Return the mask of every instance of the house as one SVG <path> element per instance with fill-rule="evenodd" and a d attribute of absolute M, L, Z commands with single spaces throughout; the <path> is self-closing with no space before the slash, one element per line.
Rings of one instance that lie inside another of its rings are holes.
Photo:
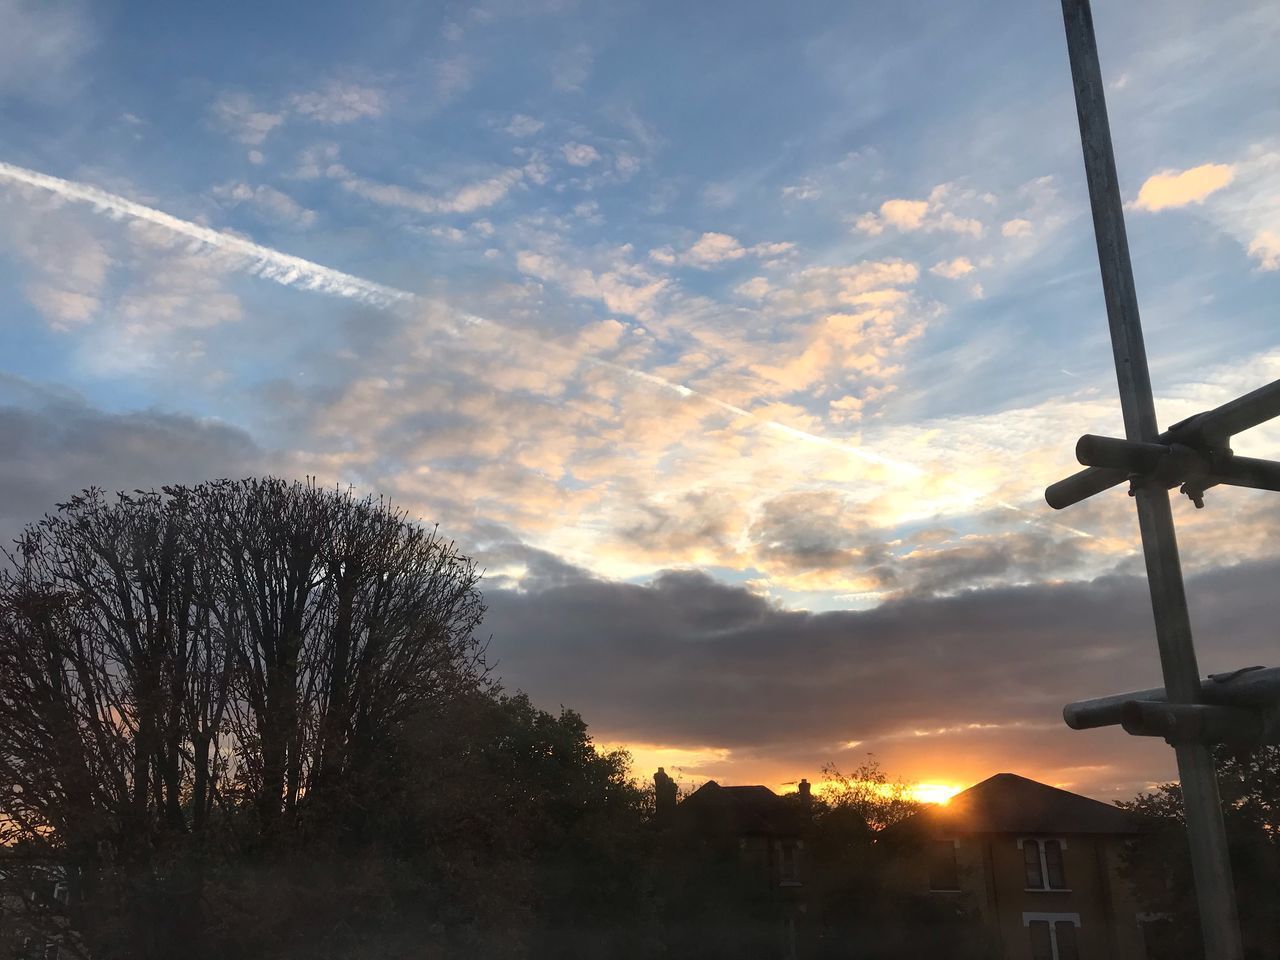
<path fill-rule="evenodd" d="M 999 773 L 954 796 L 948 804 L 916 814 L 895 828 L 913 839 L 923 852 L 902 865 L 915 887 L 942 898 L 956 898 L 979 912 L 1006 960 L 1142 960 L 1146 957 L 1137 902 L 1119 872 L 1123 848 L 1141 829 L 1141 823 L 1119 808 L 1010 773 Z"/>
<path fill-rule="evenodd" d="M 771 955 L 795 958 L 797 924 L 804 911 L 804 834 L 811 795 L 809 782 L 802 780 L 796 793 L 782 797 L 764 785 L 723 786 L 712 779 L 678 802 L 674 783 L 661 767 L 655 775 L 656 821 L 661 825 L 683 883 L 702 889 L 714 888 L 722 892 L 726 915 L 739 934 L 757 944 L 765 943 Z M 749 932 L 742 917 L 750 917 L 758 928 Z"/>
<path fill-rule="evenodd" d="M 70 900 L 70 887 L 65 869 L 55 864 L 38 861 L 34 862 L 15 856 L 10 848 L 0 859 L 0 957 L 22 960 L 57 960 L 63 953 L 63 944 L 75 938 L 69 927 L 67 915 Z"/>

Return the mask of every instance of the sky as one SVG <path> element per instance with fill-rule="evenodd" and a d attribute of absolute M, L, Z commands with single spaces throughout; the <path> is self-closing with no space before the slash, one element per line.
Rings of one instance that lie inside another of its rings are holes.
<path fill-rule="evenodd" d="M 682 782 L 783 784 L 875 758 L 894 776 L 955 789 L 1007 770 L 1099 797 L 1124 797 L 1175 774 L 1169 748 L 1112 730 L 1070 732 L 1059 715 L 1065 701 L 1160 683 L 1133 508 L 1120 490 L 1056 514 L 1042 502 L 1043 487 L 1073 471 L 1075 438 L 1122 431 L 1057 3 L 668 3 L 483 0 L 475 3 L 0 3 L 0 521 L 3 540 L 85 485 L 124 489 L 266 472 L 381 492 L 448 535 L 484 567 L 491 658 L 506 687 L 581 711 L 601 745 L 627 745 L 641 777 L 661 763 Z M 1270 3 L 1097 0 L 1094 13 L 1161 426 L 1280 378 L 1280 9 Z M 1217 488 L 1201 510 L 1175 504 L 1203 672 L 1278 661 L 1273 626 L 1280 502 L 1264 492 Z M 1233 443 L 1240 453 L 1280 457 L 1280 427 L 1260 427 Z"/>

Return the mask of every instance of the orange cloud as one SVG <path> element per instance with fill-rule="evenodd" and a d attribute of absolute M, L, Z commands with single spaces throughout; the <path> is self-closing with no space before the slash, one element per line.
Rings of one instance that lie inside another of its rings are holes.
<path fill-rule="evenodd" d="M 1137 208 L 1153 212 L 1168 208 L 1180 207 L 1193 203 L 1201 203 L 1210 195 L 1228 185 L 1234 179 L 1234 166 L 1227 164 L 1204 164 L 1181 172 L 1168 170 L 1154 174 L 1145 181 L 1134 204 Z"/>

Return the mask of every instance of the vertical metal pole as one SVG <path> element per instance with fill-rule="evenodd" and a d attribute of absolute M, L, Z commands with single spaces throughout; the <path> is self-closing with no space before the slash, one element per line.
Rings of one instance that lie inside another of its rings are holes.
<path fill-rule="evenodd" d="M 1096 239 L 1126 435 L 1129 440 L 1153 441 L 1158 430 L 1129 252 L 1089 0 L 1061 0 Z M 1207 746 L 1183 743 L 1175 746 L 1182 791 L 1207 960 L 1242 960 L 1242 949 L 1230 864 L 1213 760 Z M 1158 483 L 1139 486 L 1135 495 L 1165 687 L 1171 702 L 1195 702 L 1199 697 L 1199 678 L 1168 492 Z"/>

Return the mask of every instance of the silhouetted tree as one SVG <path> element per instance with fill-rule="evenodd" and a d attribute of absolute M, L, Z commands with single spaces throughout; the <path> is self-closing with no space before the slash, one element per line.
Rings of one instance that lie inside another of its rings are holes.
<path fill-rule="evenodd" d="M 70 871 L 74 918 L 96 946 L 96 956 L 173 956 L 175 942 L 196 951 L 207 873 L 233 850 L 270 849 L 287 832 L 304 828 L 308 812 L 358 784 L 375 749 L 405 723 L 476 689 L 484 681 L 483 647 L 473 634 L 484 612 L 475 565 L 433 531 L 411 523 L 385 501 L 269 478 L 107 496 L 90 489 L 25 531 L 0 581 L 0 839 L 57 860 Z"/>
<path fill-rule="evenodd" d="M 1271 960 L 1280 954 L 1280 903 L 1275 896 L 1280 887 L 1280 746 L 1265 746 L 1250 750 L 1215 748 L 1221 797 L 1238 900 L 1242 932 L 1248 957 Z M 1179 784 L 1168 783 L 1117 805 L 1145 817 L 1149 829 L 1127 849 L 1124 869 L 1146 911 L 1157 919 L 1147 925 L 1148 951 L 1152 957 L 1184 958 L 1201 955 L 1198 912 L 1185 828 L 1185 813 Z"/>
<path fill-rule="evenodd" d="M 658 955 L 651 907 L 648 839 L 642 828 L 647 800 L 629 778 L 625 753 L 596 751 L 579 716 L 564 709 L 556 716 L 535 708 L 525 696 L 479 691 L 412 718 L 373 753 L 362 789 L 348 796 L 353 809 L 326 808 L 334 826 L 280 857 L 242 862 L 222 873 L 210 891 L 218 915 L 236 920 L 221 938 L 223 956 L 271 960 L 293 958 L 403 957 L 642 958 Z"/>
<path fill-rule="evenodd" d="M 824 790 L 814 800 L 806 845 L 810 861 L 809 894 L 813 919 L 806 955 L 817 958 L 865 958 L 869 960 L 902 960 L 925 956 L 958 960 L 976 960 L 991 956 L 988 934 L 977 916 L 960 904 L 902 885 L 900 863 L 922 855 L 911 832 L 892 829 L 925 808 L 912 798 L 909 785 L 887 774 L 874 757 L 869 757 L 848 775 L 831 766 L 823 769 Z"/>

